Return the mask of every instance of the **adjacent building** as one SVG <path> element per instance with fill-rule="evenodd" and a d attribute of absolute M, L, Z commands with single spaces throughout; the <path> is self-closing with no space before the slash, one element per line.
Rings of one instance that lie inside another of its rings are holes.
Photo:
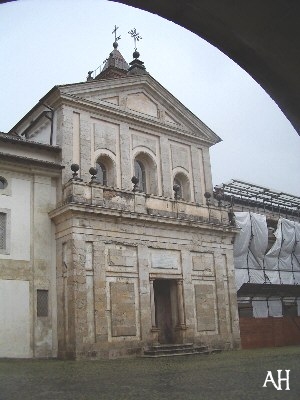
<path fill-rule="evenodd" d="M 229 207 L 231 220 L 240 230 L 235 239 L 234 248 L 234 255 L 235 273 L 238 302 L 241 342 L 242 348 L 269 347 L 300 344 L 300 197 L 276 191 L 250 183 L 236 180 L 232 181 L 217 188 L 215 194 L 217 198 L 224 199 Z"/>

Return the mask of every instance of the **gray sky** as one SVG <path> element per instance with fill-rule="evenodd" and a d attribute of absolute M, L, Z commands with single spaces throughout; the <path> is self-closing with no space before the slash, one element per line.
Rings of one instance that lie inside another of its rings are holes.
<path fill-rule="evenodd" d="M 211 149 L 211 160 L 214 185 L 229 181 L 232 177 L 300 196 L 300 161 L 299 152 L 300 138 L 277 106 L 258 84 L 245 72 L 221 52 L 194 34 L 162 18 L 130 7 L 102 0 L 71 1 L 67 0 L 23 0 L 0 5 L 0 131 L 7 131 L 47 92 L 55 85 L 85 81 L 88 71 L 96 69 L 109 54 L 112 49 L 113 37 L 111 33 L 115 24 L 121 28 L 117 31 L 121 36 L 118 49 L 129 63 L 132 59 L 133 41 L 127 32 L 135 27 L 142 37 L 138 49 L 149 73 L 224 140 Z"/>

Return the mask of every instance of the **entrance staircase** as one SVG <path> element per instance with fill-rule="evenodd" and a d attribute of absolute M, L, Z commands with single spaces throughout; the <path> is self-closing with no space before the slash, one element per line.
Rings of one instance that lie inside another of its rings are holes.
<path fill-rule="evenodd" d="M 206 355 L 220 352 L 222 350 L 215 349 L 210 351 L 207 346 L 195 345 L 192 343 L 187 343 L 185 344 L 160 344 L 154 345 L 145 350 L 144 351 L 143 357 L 155 358 L 160 357 L 186 356 L 189 355 Z"/>

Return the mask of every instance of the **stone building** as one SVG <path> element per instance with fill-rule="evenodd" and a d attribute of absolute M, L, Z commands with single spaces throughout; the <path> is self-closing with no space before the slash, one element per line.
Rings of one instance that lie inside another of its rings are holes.
<path fill-rule="evenodd" d="M 24 324 L 20 319 L 16 326 L 9 317 L 0 327 L 0 356 L 57 356 L 62 358 L 97 357 L 115 357 L 141 354 L 144 349 L 154 344 L 190 343 L 228 349 L 239 347 L 239 330 L 233 262 L 233 239 L 237 230 L 229 223 L 227 210 L 214 205 L 209 151 L 210 147 L 221 139 L 155 80 L 146 70 L 136 50 L 132 62 L 128 65 L 119 51 L 116 41 L 104 67 L 96 77 L 90 71 L 86 82 L 53 87 L 7 134 L 0 137 L 6 147 L 1 151 L 6 157 L 1 159 L 0 182 L 0 211 L 3 243 L 0 251 L 2 300 L 9 299 L 14 308 L 21 302 L 26 309 L 26 336 L 23 340 L 24 352 L 8 352 L 9 333 Z"/>

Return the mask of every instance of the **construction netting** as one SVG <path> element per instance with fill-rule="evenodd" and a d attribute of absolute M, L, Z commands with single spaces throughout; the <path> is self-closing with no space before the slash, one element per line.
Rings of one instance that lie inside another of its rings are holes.
<path fill-rule="evenodd" d="M 236 283 L 237 290 L 239 290 L 244 283 L 267 284 L 277 284 L 296 285 L 300 284 L 300 223 L 283 218 L 279 219 L 276 231 L 274 232 L 275 241 L 271 248 L 267 251 L 268 247 L 268 230 L 266 216 L 250 212 L 234 212 L 235 218 L 236 226 L 240 228 L 240 232 L 236 237 L 234 245 L 234 256 Z M 297 314 L 300 315 L 300 302 L 298 298 L 282 299 L 284 298 L 273 296 L 269 298 L 253 297 L 250 299 L 244 299 L 240 298 L 238 302 L 251 301 L 252 308 L 254 317 L 261 318 L 270 316 L 279 317 L 283 315 L 283 306 L 287 307 L 289 303 L 295 305 L 298 311 Z"/>

